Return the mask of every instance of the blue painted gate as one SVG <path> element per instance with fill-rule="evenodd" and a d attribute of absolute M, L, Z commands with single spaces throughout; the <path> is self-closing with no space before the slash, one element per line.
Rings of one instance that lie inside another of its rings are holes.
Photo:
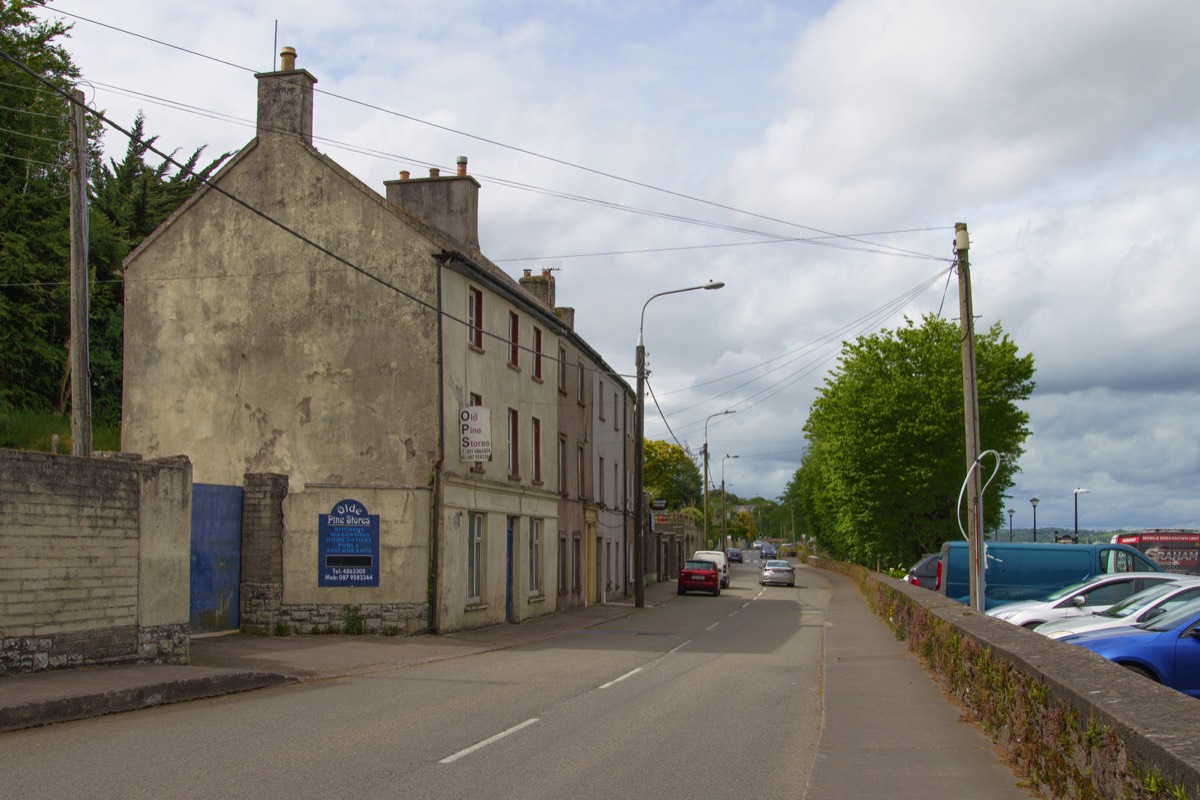
<path fill-rule="evenodd" d="M 240 572 L 242 493 L 241 487 L 194 483 L 192 495 L 191 544 L 190 555 L 190 627 L 193 632 L 208 632 L 239 629 L 240 625 Z"/>

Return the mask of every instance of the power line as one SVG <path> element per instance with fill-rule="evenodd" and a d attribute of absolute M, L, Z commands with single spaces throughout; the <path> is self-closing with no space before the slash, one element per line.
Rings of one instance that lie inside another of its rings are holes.
<path fill-rule="evenodd" d="M 866 248 L 867 252 L 887 251 L 897 255 L 927 259 L 942 260 L 947 259 L 892 246 L 874 243 L 860 237 L 844 235 L 746 210 L 618 175 L 483 136 L 425 120 L 383 106 L 314 87 L 315 92 L 355 105 L 422 125 L 580 171 L 715 208 L 816 233 L 825 238 L 854 242 Z M 254 74 L 253 69 L 155 38 L 59 9 L 46 9 L 54 13 L 58 13 L 147 41 Z"/>
<path fill-rule="evenodd" d="M 478 177 L 500 186 L 648 217 L 680 222 L 701 227 L 767 237 L 753 242 L 716 243 L 710 245 L 651 248 L 640 250 L 531 257 L 492 259 L 493 263 L 500 263 L 593 257 L 772 243 L 797 243 L 926 260 L 948 261 L 943 257 L 907 252 L 881 245 L 869 246 L 852 246 L 836 241 L 847 237 L 832 235 L 809 237 L 787 236 L 665 212 L 652 210 L 520 182 L 498 176 L 474 173 Z M 101 82 L 94 81 L 91 85 L 103 87 L 121 96 L 146 100 L 167 108 L 252 128 L 256 128 L 256 122 L 220 112 Z M 331 148 L 408 165 L 443 168 L 440 164 L 313 134 L 313 140 Z M 921 228 L 910 230 L 855 234 L 852 239 L 864 240 L 868 237 L 930 231 L 939 228 Z"/>

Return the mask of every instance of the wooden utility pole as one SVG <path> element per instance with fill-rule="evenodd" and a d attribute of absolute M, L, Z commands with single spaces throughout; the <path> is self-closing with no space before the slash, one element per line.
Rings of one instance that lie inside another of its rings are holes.
<path fill-rule="evenodd" d="M 88 265 L 87 144 L 84 109 L 84 93 L 79 90 L 72 90 L 71 138 L 70 223 L 70 350 L 72 427 L 72 455 L 90 457 L 92 450 L 91 402 L 88 329 L 89 305 Z"/>
<path fill-rule="evenodd" d="M 971 606 L 978 611 L 984 611 L 986 557 L 984 551 L 982 512 L 982 480 L 978 464 L 981 449 L 980 445 L 978 399 L 974 340 L 973 307 L 969 270 L 969 237 L 966 223 L 955 223 L 955 245 L 959 288 L 964 393 L 967 482 L 967 505 L 969 556 L 971 571 Z"/>

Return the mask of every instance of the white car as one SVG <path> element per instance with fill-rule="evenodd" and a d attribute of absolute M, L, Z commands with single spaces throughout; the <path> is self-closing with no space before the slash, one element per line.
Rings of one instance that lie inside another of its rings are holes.
<path fill-rule="evenodd" d="M 693 560 L 707 560 L 717 563 L 721 578 L 721 588 L 729 588 L 730 584 L 730 579 L 729 562 L 726 553 L 720 550 L 696 550 L 692 557 Z"/>
<path fill-rule="evenodd" d="M 1163 583 L 1145 589 L 1106 609 L 1086 615 L 1053 621 L 1037 626 L 1034 630 L 1039 633 L 1056 639 L 1082 632 L 1140 624 L 1155 618 L 1181 605 L 1200 599 L 1200 577 L 1188 576 L 1178 581 Z"/>
<path fill-rule="evenodd" d="M 1174 582 L 1183 579 L 1183 575 L 1161 572 L 1123 572 L 1105 574 L 1054 592 L 1040 600 L 1022 601 L 1003 605 L 987 611 L 989 615 L 1029 629 L 1050 621 L 1086 615 L 1093 611 L 1102 610 L 1148 587 L 1166 582 Z"/>

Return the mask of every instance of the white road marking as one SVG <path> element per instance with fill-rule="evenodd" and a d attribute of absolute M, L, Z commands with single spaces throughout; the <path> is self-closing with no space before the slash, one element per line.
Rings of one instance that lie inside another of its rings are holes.
<path fill-rule="evenodd" d="M 668 655 L 673 654 L 677 652 L 685 647 L 690 644 L 692 640 L 688 640 L 674 648 L 667 653 Z"/>
<path fill-rule="evenodd" d="M 523 722 L 443 759 L 438 762 L 442 764 L 448 764 L 485 747 L 522 729 L 538 722 L 539 718 L 532 718 Z"/>
<path fill-rule="evenodd" d="M 634 675 L 642 670 L 642 668 L 636 668 L 621 676 L 598 687 L 598 689 L 606 689 Z"/>

